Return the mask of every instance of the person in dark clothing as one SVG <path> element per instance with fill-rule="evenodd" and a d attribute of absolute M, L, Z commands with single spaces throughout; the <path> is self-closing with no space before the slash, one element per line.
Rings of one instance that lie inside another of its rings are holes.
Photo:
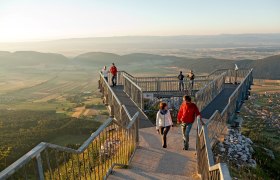
<path fill-rule="evenodd" d="M 178 74 L 179 86 L 179 91 L 184 91 L 184 74 L 183 76 L 182 72 L 181 70 L 179 76 Z"/>
<path fill-rule="evenodd" d="M 172 118 L 170 112 L 166 103 L 161 102 L 160 104 L 160 108 L 157 114 L 156 119 L 156 128 L 157 132 L 161 134 L 162 138 L 162 146 L 163 148 L 167 148 L 167 135 L 169 131 L 171 126 L 173 125 Z"/>
<path fill-rule="evenodd" d="M 112 75 L 112 77 L 111 82 L 112 80 L 112 85 L 113 87 L 116 86 L 117 76 L 117 72 L 118 72 L 116 67 L 114 63 L 112 63 L 112 65 L 110 69 L 110 71 Z"/>

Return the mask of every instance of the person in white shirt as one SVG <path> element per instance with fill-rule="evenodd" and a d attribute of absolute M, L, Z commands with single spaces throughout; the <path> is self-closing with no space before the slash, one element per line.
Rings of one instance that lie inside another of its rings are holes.
<path fill-rule="evenodd" d="M 103 76 L 108 83 L 108 71 L 106 67 L 105 65 L 101 71 Z"/>
<path fill-rule="evenodd" d="M 163 148 L 167 148 L 167 135 L 169 131 L 171 126 L 173 125 L 172 118 L 170 112 L 166 103 L 162 102 L 160 104 L 160 108 L 157 114 L 156 119 L 156 128 L 157 132 L 161 134 L 162 138 L 162 146 Z"/>

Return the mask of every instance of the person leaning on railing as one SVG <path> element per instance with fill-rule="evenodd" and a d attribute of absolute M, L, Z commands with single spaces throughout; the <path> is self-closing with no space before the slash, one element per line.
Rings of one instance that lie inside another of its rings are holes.
<path fill-rule="evenodd" d="M 183 97 L 183 102 L 181 106 L 180 107 L 177 117 L 177 123 L 180 124 L 181 122 L 182 134 L 184 142 L 184 150 L 188 150 L 189 148 L 189 135 L 193 124 L 196 118 L 201 118 L 201 115 L 196 104 L 192 103 L 191 98 L 191 97 L 186 95 L 184 96 Z M 203 126 L 204 124 L 204 123 L 201 119 L 201 122 Z"/>

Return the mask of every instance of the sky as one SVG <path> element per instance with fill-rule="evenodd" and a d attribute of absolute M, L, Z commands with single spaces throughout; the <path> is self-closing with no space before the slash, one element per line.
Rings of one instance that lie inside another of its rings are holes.
<path fill-rule="evenodd" d="M 122 36 L 143 36 L 156 35 L 160 36 L 181 35 L 204 35 L 258 33 L 280 33 L 280 0 L 202 0 L 198 1 L 194 0 L 43 0 L 0 0 L 0 42 L 11 42 L 34 41 L 48 40 L 70 38 L 93 37 Z"/>

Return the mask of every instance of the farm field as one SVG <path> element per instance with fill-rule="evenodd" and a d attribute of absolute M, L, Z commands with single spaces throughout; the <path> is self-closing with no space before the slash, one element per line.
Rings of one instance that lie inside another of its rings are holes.
<path fill-rule="evenodd" d="M 102 122 L 108 118 L 107 110 L 103 104 L 97 89 L 97 76 L 92 73 L 98 71 L 94 69 L 79 71 L 63 69 L 34 69 L 32 67 L 23 69 L 0 69 L 0 163 L 0 170 L 2 170 L 21 156 L 30 150 L 39 143 L 43 141 L 65 146 L 79 147 L 99 126 Z M 78 109 L 82 109 L 80 113 L 76 115 Z"/>

